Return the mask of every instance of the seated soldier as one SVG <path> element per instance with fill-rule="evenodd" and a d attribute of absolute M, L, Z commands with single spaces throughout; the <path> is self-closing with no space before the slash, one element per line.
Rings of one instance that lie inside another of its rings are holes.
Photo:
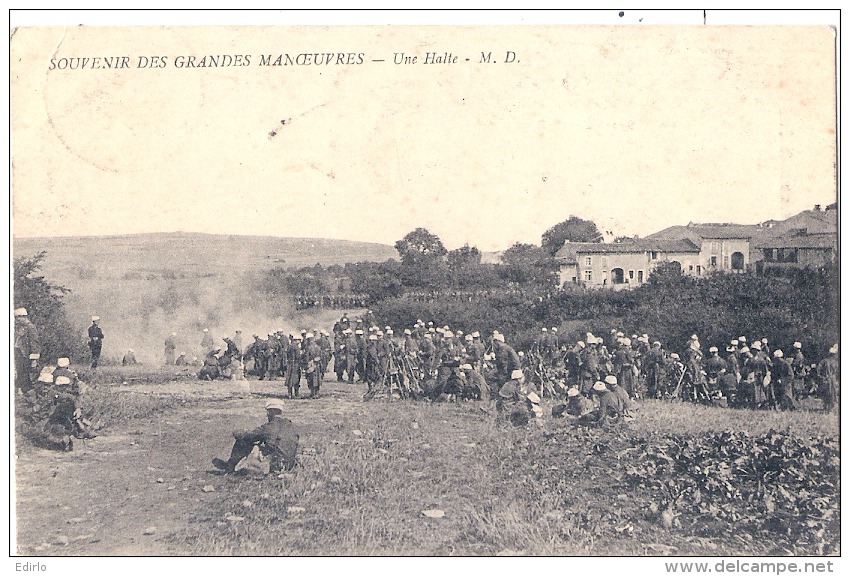
<path fill-rule="evenodd" d="M 592 389 L 599 399 L 599 405 L 597 409 L 585 416 L 586 420 L 592 423 L 597 423 L 601 428 L 610 423 L 621 421 L 625 408 L 620 397 L 609 390 L 608 390 L 604 382 L 598 381 L 593 385 Z"/>
<path fill-rule="evenodd" d="M 592 401 L 582 395 L 577 387 L 572 387 L 567 392 L 567 403 L 558 405 L 553 408 L 552 414 L 556 417 L 563 417 L 564 414 L 575 417 L 581 417 L 593 410 L 593 405 Z"/>
<path fill-rule="evenodd" d="M 235 440 L 229 459 L 225 461 L 219 458 L 213 458 L 212 463 L 215 467 L 228 473 L 233 473 L 239 462 L 249 455 L 255 446 L 258 446 L 262 454 L 270 458 L 270 473 L 274 473 L 284 470 L 291 470 L 295 465 L 299 436 L 293 423 L 282 415 L 284 406 L 283 402 L 279 400 L 272 400 L 266 403 L 266 407 L 268 422 L 252 430 L 237 430 L 232 433 Z"/>

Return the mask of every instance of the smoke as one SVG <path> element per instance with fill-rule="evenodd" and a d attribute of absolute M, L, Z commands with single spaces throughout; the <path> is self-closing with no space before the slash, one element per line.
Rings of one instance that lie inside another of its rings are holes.
<path fill-rule="evenodd" d="M 148 364 L 164 364 L 164 340 L 176 332 L 177 354 L 185 352 L 188 358 L 205 356 L 201 344 L 205 327 L 212 334 L 215 345 L 224 347 L 223 337 L 235 338 L 236 330 L 241 330 L 243 348 L 251 342 L 253 333 L 263 337 L 278 330 L 293 333 L 302 329 L 328 329 L 329 312 L 296 312 L 290 295 L 270 294 L 260 290 L 259 274 L 247 272 L 227 276 L 213 275 L 184 278 L 171 273 L 128 274 L 113 282 L 92 282 L 79 287 L 66 297 L 69 314 L 76 324 L 87 327 L 93 314 L 101 317 L 100 325 L 105 335 L 102 355 L 105 361 L 119 361 L 129 349 L 133 350 L 138 361 Z"/>

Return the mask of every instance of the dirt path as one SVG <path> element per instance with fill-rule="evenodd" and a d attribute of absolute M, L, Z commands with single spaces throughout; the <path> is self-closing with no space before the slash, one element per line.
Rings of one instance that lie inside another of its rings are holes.
<path fill-rule="evenodd" d="M 121 387 L 118 391 L 151 394 L 177 394 L 202 400 L 196 406 L 171 411 L 152 420 L 135 420 L 123 427 L 105 430 L 95 439 L 76 442 L 74 452 L 60 453 L 33 449 L 20 455 L 15 468 L 18 554 L 24 555 L 162 555 L 181 554 L 165 537 L 183 526 L 204 507 L 204 502 L 216 497 L 215 488 L 232 479 L 215 474 L 209 461 L 215 456 L 227 457 L 231 444 L 231 430 L 255 426 L 265 420 L 263 405 L 267 398 L 285 392 L 281 382 L 208 382 L 188 381 Z M 343 414 L 362 410 L 361 398 L 366 386 L 342 384 L 326 380 L 321 399 L 288 401 L 285 415 L 303 426 L 305 435 L 322 429 Z"/>

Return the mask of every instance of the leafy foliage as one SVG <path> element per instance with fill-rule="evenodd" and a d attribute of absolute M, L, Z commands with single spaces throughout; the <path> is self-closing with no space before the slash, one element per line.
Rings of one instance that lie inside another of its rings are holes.
<path fill-rule="evenodd" d="M 594 222 L 582 219 L 576 216 L 571 216 L 568 219 L 548 229 L 542 236 L 541 247 L 549 256 L 554 256 L 566 241 L 577 242 L 601 242 L 604 238 Z"/>
<path fill-rule="evenodd" d="M 72 326 L 67 316 L 64 305 L 63 296 L 71 291 L 67 288 L 49 283 L 43 276 L 38 275 L 46 254 L 43 250 L 31 258 L 19 257 L 14 260 L 13 270 L 14 307 L 26 307 L 30 321 L 37 327 L 41 349 L 42 361 L 54 361 L 61 356 L 67 356 L 71 358 L 83 358 L 87 354 L 82 338 L 83 330 Z"/>

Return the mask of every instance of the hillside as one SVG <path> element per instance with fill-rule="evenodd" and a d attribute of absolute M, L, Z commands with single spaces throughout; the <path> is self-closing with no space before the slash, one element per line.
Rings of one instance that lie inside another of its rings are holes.
<path fill-rule="evenodd" d="M 271 298 L 257 291 L 256 280 L 262 271 L 278 267 L 298 267 L 362 261 L 383 261 L 397 256 L 395 249 L 387 245 L 339 240 L 169 233 L 97 237 L 39 238 L 16 238 L 13 244 L 14 257 L 31 256 L 45 250 L 42 273 L 49 281 L 72 289 L 65 297 L 70 318 L 83 334 L 91 315 L 100 315 L 106 336 L 103 353 L 105 359 L 118 359 L 131 347 L 144 362 L 160 362 L 162 341 L 172 332 L 177 332 L 179 345 L 191 356 L 198 353 L 203 328 L 208 328 L 218 340 L 240 328 L 247 342 L 253 332 L 264 334 L 281 328 L 287 330 L 309 325 L 312 320 L 294 311 L 290 301 Z"/>

